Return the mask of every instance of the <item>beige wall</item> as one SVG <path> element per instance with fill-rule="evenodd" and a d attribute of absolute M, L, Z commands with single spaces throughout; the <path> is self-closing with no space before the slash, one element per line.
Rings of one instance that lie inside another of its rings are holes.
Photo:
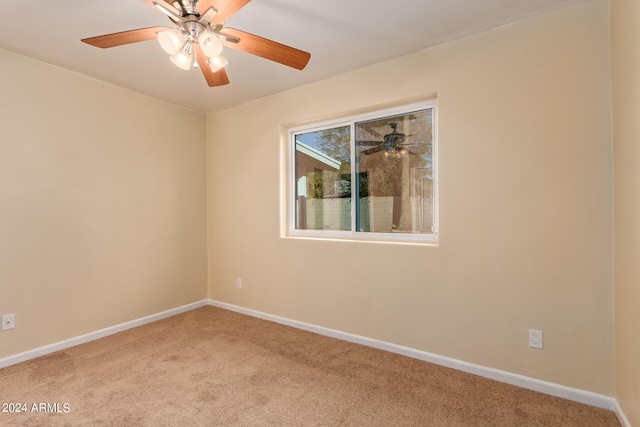
<path fill-rule="evenodd" d="M 209 296 L 214 299 L 595 392 L 616 396 L 634 426 L 639 423 L 638 277 L 637 198 L 638 80 L 637 1 L 612 0 L 615 162 L 616 339 L 614 367 L 612 270 L 612 168 L 609 77 L 608 1 L 598 0 L 266 98 L 207 117 L 205 170 L 205 118 L 197 114 L 0 50 L 0 299 L 0 313 L 16 313 L 17 329 L 0 333 L 0 358 L 205 298 L 207 294 L 206 232 L 208 223 Z M 436 94 L 439 102 L 440 180 L 440 245 L 435 247 L 281 238 L 284 126 Z M 533 350 L 527 347 L 527 328 L 544 330 L 545 350 Z M 235 277 L 243 277 L 243 289 L 235 288 Z"/>
<path fill-rule="evenodd" d="M 616 398 L 632 425 L 640 427 L 640 166 L 640 25 L 640 3 L 636 0 L 612 0 L 611 5 L 611 24 L 613 108 L 614 160 L 615 169 L 614 184 L 615 294 Z"/>
<path fill-rule="evenodd" d="M 0 358 L 206 298 L 206 166 L 205 162 L 206 117 L 128 91 L 0 50 L 0 255 L 0 314 L 16 313 L 16 329 L 0 333 Z"/>
<path fill-rule="evenodd" d="M 208 116 L 209 297 L 249 308 L 608 395 L 614 395 L 612 284 L 612 198 L 608 2 L 599 0 L 282 93 Z M 435 247 L 281 238 L 283 147 L 281 126 L 316 119 L 437 92 L 439 108 L 440 245 Z M 543 351 L 528 348 L 527 328 L 542 329 L 545 347 Z M 243 277 L 243 289 L 235 288 L 236 277 Z"/>

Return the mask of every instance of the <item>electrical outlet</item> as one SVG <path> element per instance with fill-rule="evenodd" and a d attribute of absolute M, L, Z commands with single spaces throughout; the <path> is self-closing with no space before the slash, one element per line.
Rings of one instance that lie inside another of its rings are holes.
<path fill-rule="evenodd" d="M 543 340 L 542 331 L 537 330 L 529 329 L 529 346 L 533 348 L 542 349 L 543 347 Z"/>
<path fill-rule="evenodd" d="M 2 325 L 1 327 L 2 331 L 13 329 L 14 329 L 15 325 L 15 319 L 14 314 L 5 314 L 7 315 L 2 315 Z"/>
<path fill-rule="evenodd" d="M 241 278 L 237 278 L 236 280 L 236 284 L 237 288 L 242 288 L 242 280 Z"/>

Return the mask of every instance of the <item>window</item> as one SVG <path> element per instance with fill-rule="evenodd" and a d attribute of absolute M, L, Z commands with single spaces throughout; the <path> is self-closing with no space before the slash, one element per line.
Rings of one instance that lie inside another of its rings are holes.
<path fill-rule="evenodd" d="M 349 238 L 383 240 L 435 241 L 437 234 L 436 179 L 435 100 L 410 106 L 350 117 L 341 120 L 290 129 L 290 167 L 289 234 L 296 236 Z"/>

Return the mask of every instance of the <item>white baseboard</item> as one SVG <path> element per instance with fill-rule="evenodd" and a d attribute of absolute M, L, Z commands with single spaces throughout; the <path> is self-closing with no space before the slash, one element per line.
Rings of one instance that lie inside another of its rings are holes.
<path fill-rule="evenodd" d="M 614 411 L 622 427 L 632 427 L 630 422 L 624 413 L 617 400 L 614 399 Z"/>
<path fill-rule="evenodd" d="M 573 388 L 471 363 L 394 344 L 290 319 L 210 299 L 196 302 L 137 319 L 59 342 L 0 359 L 0 369 L 12 365 L 111 335 L 129 329 L 208 305 L 214 306 L 315 333 L 399 354 L 484 377 L 513 385 L 597 407 L 614 411 L 623 427 L 632 427 L 618 403 L 614 398 L 591 392 Z"/>
<path fill-rule="evenodd" d="M 327 328 L 269 314 L 214 300 L 209 300 L 210 305 L 282 324 L 322 335 L 379 349 L 440 365 L 524 388 L 582 403 L 589 405 L 622 413 L 614 398 L 599 394 L 537 379 L 513 373 L 466 362 L 459 360 L 395 344 Z"/>
<path fill-rule="evenodd" d="M 0 368 L 2 368 L 65 349 L 88 342 L 101 338 L 126 330 L 188 311 L 205 306 L 209 304 L 209 299 L 196 302 L 140 318 L 76 337 L 6 357 L 0 359 Z"/>

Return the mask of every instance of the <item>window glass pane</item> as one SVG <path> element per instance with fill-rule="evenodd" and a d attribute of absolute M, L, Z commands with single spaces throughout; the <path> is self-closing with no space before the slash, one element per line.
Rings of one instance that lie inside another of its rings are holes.
<path fill-rule="evenodd" d="M 296 217 L 296 230 L 351 230 L 351 173 L 350 126 L 342 126 L 333 128 L 295 135 L 295 173 L 296 183 L 295 187 L 296 199 L 295 209 Z"/>
<path fill-rule="evenodd" d="M 356 182 L 359 189 L 358 196 L 353 198 L 356 205 L 356 230 L 364 232 L 397 233 L 432 233 L 433 219 L 433 196 L 432 133 L 433 118 L 432 109 L 427 109 L 416 112 L 355 123 L 356 167 Z"/>

